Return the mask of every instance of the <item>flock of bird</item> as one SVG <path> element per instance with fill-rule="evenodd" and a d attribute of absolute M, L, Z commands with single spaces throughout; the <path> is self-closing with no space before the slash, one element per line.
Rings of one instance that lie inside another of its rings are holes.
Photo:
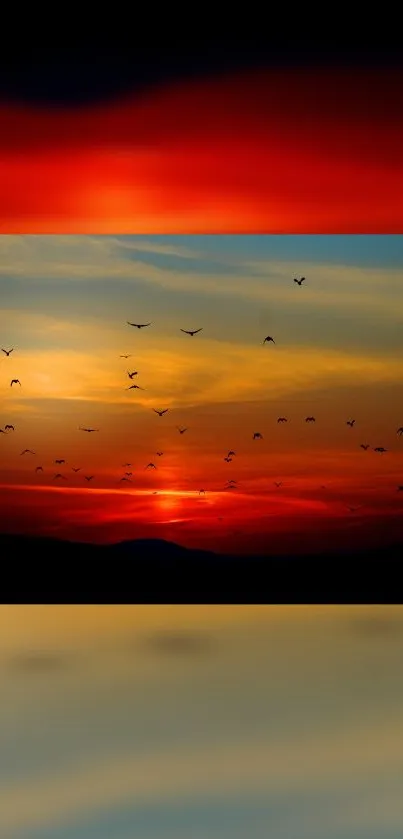
<path fill-rule="evenodd" d="M 366 451 L 372 448 L 374 452 L 382 454 L 387 452 L 386 448 L 382 446 L 371 447 L 369 443 L 361 443 L 360 448 Z M 127 471 L 119 478 L 118 483 L 132 483 L 133 471 Z M 138 330 L 151 327 L 153 323 L 137 323 L 126 321 L 127 325 Z M 0 434 L 5 435 L 15 432 L 15 426 L 9 423 L 0 429 Z M 196 335 L 203 331 L 203 327 L 191 330 L 180 329 L 181 332 L 193 338 Z M 78 430 L 88 434 L 97 433 L 101 430 L 97 428 L 79 426 Z M 235 450 L 229 450 L 222 460 L 230 464 L 236 455 Z M 224 488 L 228 490 L 237 489 L 237 481 L 232 479 L 227 482 Z M 168 408 L 161 409 L 153 408 L 153 412 L 161 418 L 168 412 Z M 54 475 L 53 480 L 67 480 L 67 476 L 57 471 Z M 137 370 L 127 371 L 128 378 L 131 382 L 138 374 Z M 129 385 L 127 390 L 144 390 L 146 389 L 134 383 Z M 66 461 L 62 457 L 54 460 L 54 466 L 66 465 Z M 353 418 L 345 420 L 347 426 L 353 429 L 357 421 Z M 252 440 L 263 440 L 262 432 L 254 431 Z M 21 451 L 21 456 L 37 454 L 31 449 L 27 448 Z M 268 335 L 263 340 L 262 344 L 276 343 L 272 336 Z M 8 359 L 14 351 L 14 348 L 7 349 L 0 348 Z M 10 387 L 17 385 L 22 386 L 19 378 L 11 378 Z M 156 465 L 150 461 L 143 469 L 148 470 L 157 470 Z M 316 423 L 316 418 L 309 414 L 305 419 L 305 423 Z M 293 280 L 300 288 L 305 281 L 305 276 Z M 288 423 L 288 418 L 280 415 L 277 420 L 278 424 Z M 188 429 L 182 426 L 176 426 L 178 432 L 182 436 Z M 83 475 L 88 484 L 94 479 L 95 475 Z M 44 473 L 43 466 L 39 465 L 35 467 L 35 473 Z M 73 473 L 79 473 L 83 468 L 71 466 Z M 397 429 L 397 436 L 403 436 L 403 425 Z M 123 354 L 118 357 L 126 360 L 131 358 L 131 354 Z M 132 470 L 132 463 L 124 463 L 123 468 Z M 158 450 L 155 454 L 161 458 L 165 452 Z M 273 484 L 279 489 L 282 485 L 281 480 Z M 359 507 L 348 507 L 348 511 L 355 512 Z M 199 489 L 199 495 L 205 495 L 206 489 Z M 398 485 L 397 492 L 403 491 L 403 485 Z"/>

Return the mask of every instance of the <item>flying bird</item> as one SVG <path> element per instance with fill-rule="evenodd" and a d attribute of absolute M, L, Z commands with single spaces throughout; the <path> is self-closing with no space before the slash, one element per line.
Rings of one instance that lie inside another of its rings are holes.
<path fill-rule="evenodd" d="M 367 450 L 371 447 L 370 446 L 369 444 L 360 444 L 360 447 L 364 450 L 366 451 Z"/>
<path fill-rule="evenodd" d="M 164 453 L 161 451 L 157 451 L 156 454 L 158 456 L 162 456 Z"/>
<path fill-rule="evenodd" d="M 282 486 L 282 482 L 281 481 L 279 482 L 274 482 L 275 486 L 278 488 Z"/>
<path fill-rule="evenodd" d="M 19 379 L 12 379 L 10 383 L 10 387 L 14 386 L 12 385 L 15 384 L 19 384 L 21 387 L 21 383 Z"/>
<path fill-rule="evenodd" d="M 188 428 L 182 427 L 178 427 L 177 425 L 177 429 L 181 435 L 185 433 L 187 429 Z"/>
<path fill-rule="evenodd" d="M 19 454 L 24 455 L 26 453 L 31 453 L 29 454 L 35 455 L 35 453 L 34 451 L 29 449 L 26 449 L 24 450 Z"/>
<path fill-rule="evenodd" d="M 134 473 L 130 472 L 125 472 L 125 476 L 128 477 L 132 477 L 132 474 Z"/>
<path fill-rule="evenodd" d="M 131 482 L 131 480 L 127 477 L 124 477 L 120 478 L 118 482 Z"/>
<path fill-rule="evenodd" d="M 150 462 L 150 464 L 149 462 L 145 468 L 146 469 L 151 468 L 155 469 L 157 468 L 154 463 Z"/>
<path fill-rule="evenodd" d="M 346 421 L 346 424 L 350 426 L 351 427 L 353 427 L 355 423 L 355 419 L 351 420 Z"/>
<path fill-rule="evenodd" d="M 35 470 L 35 472 L 39 472 L 39 471 L 43 472 L 43 467 L 41 466 L 37 466 Z"/>
<path fill-rule="evenodd" d="M 236 456 L 236 452 L 231 450 L 230 450 L 227 455 L 227 457 L 231 457 Z"/>
<path fill-rule="evenodd" d="M 72 471 L 76 473 L 81 470 L 81 467 L 75 468 L 76 467 L 72 467 Z"/>
<path fill-rule="evenodd" d="M 131 326 L 139 329 L 147 327 L 151 325 L 151 323 L 142 324 L 138 324 L 129 322 L 126 323 Z"/>
<path fill-rule="evenodd" d="M 259 432 L 255 432 L 253 435 L 253 439 L 261 439 L 262 441 L 263 437 L 262 434 Z"/>
<path fill-rule="evenodd" d="M 100 429 L 91 428 L 79 427 L 79 430 L 81 430 L 88 433 L 94 432 L 98 432 L 99 430 Z"/>
<path fill-rule="evenodd" d="M 54 464 L 62 465 L 60 464 L 65 464 L 65 460 L 63 459 L 58 459 L 54 461 L 56 463 Z"/>
<path fill-rule="evenodd" d="M 373 449 L 375 450 L 373 451 L 383 453 L 387 451 L 384 447 L 377 447 Z"/>
<path fill-rule="evenodd" d="M 14 425 L 10 424 L 6 424 L 5 426 L 5 430 L 7 431 L 10 430 L 15 431 L 15 429 Z"/>
<path fill-rule="evenodd" d="M 226 457 L 224 457 L 224 461 L 230 463 L 228 462 L 232 462 L 232 458 L 228 456 Z"/>
<path fill-rule="evenodd" d="M 132 464 L 130 463 L 126 463 L 121 466 L 124 468 L 131 468 L 132 466 Z"/>
<path fill-rule="evenodd" d="M 65 476 L 60 473 L 58 473 L 54 475 L 54 480 L 57 479 L 66 479 Z"/>
<path fill-rule="evenodd" d="M 316 421 L 315 417 L 311 416 L 307 416 L 309 417 L 306 417 L 305 422 L 314 422 Z"/>
<path fill-rule="evenodd" d="M 403 426 L 401 427 L 397 430 L 397 434 L 400 436 L 403 435 Z"/>
<path fill-rule="evenodd" d="M 128 374 L 129 379 L 133 379 L 134 376 L 138 375 L 138 371 L 135 371 L 131 372 L 127 371 L 127 376 Z"/>
<path fill-rule="evenodd" d="M 13 351 L 13 348 L 9 350 L 2 348 L 2 352 L 5 353 L 6 356 L 9 357 Z"/>
<path fill-rule="evenodd" d="M 165 409 L 160 411 L 156 409 L 153 409 L 153 411 L 161 417 L 163 415 L 167 412 L 168 412 L 169 409 Z"/>
<path fill-rule="evenodd" d="M 84 476 L 86 481 L 88 482 L 92 480 L 95 477 L 92 475 L 90 476 Z"/>
<path fill-rule="evenodd" d="M 131 354 L 123 354 L 125 355 L 121 355 L 118 357 L 125 359 L 129 359 L 127 358 L 132 357 Z"/>
<path fill-rule="evenodd" d="M 300 279 L 294 278 L 294 283 L 297 283 L 300 287 L 305 280 L 305 277 L 301 277 Z"/>
<path fill-rule="evenodd" d="M 194 335 L 199 333 L 204 328 L 200 328 L 196 330 L 188 330 L 180 329 L 182 332 L 191 336 L 195 336 Z"/>
<path fill-rule="evenodd" d="M 134 385 L 129 386 L 127 389 L 138 389 L 145 390 L 145 389 L 139 386 L 134 384 Z"/>
<path fill-rule="evenodd" d="M 281 423 L 288 422 L 287 418 L 285 417 L 280 417 L 277 419 L 277 423 Z"/>
<path fill-rule="evenodd" d="M 262 343 L 265 344 L 267 342 L 271 342 L 275 343 L 274 339 L 270 336 L 267 336 Z"/>

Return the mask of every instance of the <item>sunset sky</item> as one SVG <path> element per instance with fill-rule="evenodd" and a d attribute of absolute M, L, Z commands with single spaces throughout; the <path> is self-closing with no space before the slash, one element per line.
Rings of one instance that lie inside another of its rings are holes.
<path fill-rule="evenodd" d="M 0 806 L 2 839 L 190 839 L 265 839 L 269 836 L 303 839 L 401 839 L 403 818 L 401 787 L 403 726 L 402 699 L 403 608 L 399 606 L 273 606 L 55 606 L 0 606 Z"/>
<path fill-rule="evenodd" d="M 396 491 L 403 482 L 403 438 L 396 434 L 403 421 L 403 364 L 401 349 L 403 326 L 403 236 L 22 236 L 0 236 L 0 347 L 15 350 L 0 360 L 1 427 L 12 423 L 16 430 L 0 435 L 1 527 L 3 531 L 38 533 L 102 542 L 141 537 L 162 537 L 185 544 L 223 551 L 289 551 L 397 540 L 403 535 L 403 494 Z M 145 390 L 129 390 L 128 371 L 139 371 L 133 381 Z M 138 331 L 127 325 L 126 320 L 153 325 Z M 229 478 L 237 481 L 237 490 L 224 489 Z M 119 482 L 126 472 L 133 472 L 131 483 Z M 100 429 L 90 435 L 79 430 L 79 426 Z M 292 279 L 303 275 L 307 280 L 300 288 Z M 230 463 L 223 459 L 230 450 L 237 452 Z M 192 337 L 179 331 L 204 329 Z M 277 342 L 262 345 L 267 334 Z M 305 423 L 306 416 L 314 416 L 317 423 Z M 263 434 L 263 440 L 252 440 L 255 432 Z M 169 411 L 159 418 L 153 409 Z M 177 425 L 189 429 L 180 436 Z M 22 382 L 10 388 L 13 377 Z M 53 480 L 59 471 L 67 478 Z M 144 469 L 152 461 L 158 469 Z M 372 451 L 382 445 L 387 453 Z M 26 447 L 36 453 L 21 455 Z M 345 422 L 356 419 L 353 429 Z"/>
<path fill-rule="evenodd" d="M 402 67 L 283 66 L 265 68 L 205 70 L 201 77 L 171 77 L 136 92 L 122 91 L 109 99 L 84 104 L 66 103 L 33 102 L 0 95 L 0 233 L 133 233 L 145 235 L 152 233 L 401 233 L 403 224 L 402 192 L 403 188 L 403 116 L 400 97 L 403 81 Z M 45 89 L 53 78 L 51 66 L 41 82 Z M 16 73 L 10 67 L 10 87 Z M 33 72 L 27 69 L 26 88 Z M 78 70 L 73 80 L 79 90 Z"/>

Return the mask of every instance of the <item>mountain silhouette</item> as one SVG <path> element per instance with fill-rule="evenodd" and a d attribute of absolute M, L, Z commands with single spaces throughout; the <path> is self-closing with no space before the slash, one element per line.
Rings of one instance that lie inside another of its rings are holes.
<path fill-rule="evenodd" d="M 20 603 L 106 602 L 113 603 L 335 603 L 400 603 L 402 598 L 401 569 L 402 546 L 358 551 L 341 551 L 310 555 L 288 556 L 232 556 L 188 548 L 160 539 L 124 541 L 108 545 L 65 541 L 52 538 L 2 534 L 0 538 L 0 551 L 3 559 L 0 588 L 2 601 Z"/>

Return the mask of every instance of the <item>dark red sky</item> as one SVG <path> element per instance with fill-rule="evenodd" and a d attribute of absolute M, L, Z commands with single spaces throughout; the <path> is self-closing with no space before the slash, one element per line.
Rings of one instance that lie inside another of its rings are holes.
<path fill-rule="evenodd" d="M 403 149 L 402 71 L 394 69 L 311 69 L 301 68 L 243 72 L 208 78 L 173 82 L 104 104 L 57 108 L 19 104 L 3 104 L 0 108 L 0 232 L 13 233 L 213 233 L 226 232 L 395 233 L 403 229 Z"/>

